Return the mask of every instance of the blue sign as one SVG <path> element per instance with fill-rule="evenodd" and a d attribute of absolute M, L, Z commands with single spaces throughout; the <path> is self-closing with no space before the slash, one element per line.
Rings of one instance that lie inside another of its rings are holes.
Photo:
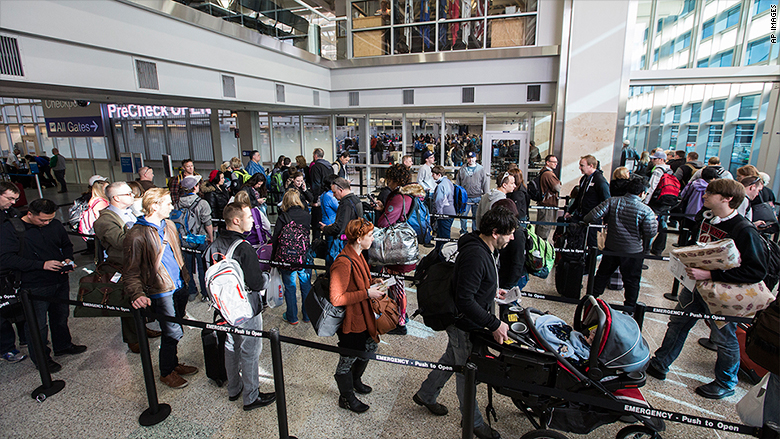
<path fill-rule="evenodd" d="M 130 156 L 121 156 L 120 159 L 120 163 L 122 171 L 122 173 L 133 174 L 133 168 L 132 157 Z"/>
<path fill-rule="evenodd" d="M 45 119 L 48 137 L 101 137 L 105 136 L 102 116 L 87 116 L 85 117 L 46 118 Z"/>
<path fill-rule="evenodd" d="M 136 173 L 142 166 L 143 168 L 142 160 L 140 156 L 135 156 L 137 157 L 134 157 Z"/>

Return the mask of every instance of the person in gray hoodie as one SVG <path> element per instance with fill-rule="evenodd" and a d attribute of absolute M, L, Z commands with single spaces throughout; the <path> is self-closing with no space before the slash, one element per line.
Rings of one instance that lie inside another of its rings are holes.
<path fill-rule="evenodd" d="M 516 184 L 514 177 L 508 172 L 499 175 L 496 181 L 497 187 L 486 194 L 481 199 L 476 213 L 475 224 L 478 230 L 483 215 L 489 210 L 496 201 L 506 198 L 506 195 L 514 191 Z"/>
<path fill-rule="evenodd" d="M 456 215 L 454 204 L 454 185 L 446 175 L 445 167 L 437 165 L 432 168 L 432 175 L 436 183 L 436 188 L 434 192 L 434 213 L 448 215 Z M 448 239 L 451 237 L 451 229 L 454 219 L 450 217 L 448 218 L 437 218 L 436 224 L 437 226 L 437 238 Z M 445 241 L 436 241 L 436 248 L 437 251 L 442 247 Z"/>
<path fill-rule="evenodd" d="M 465 217 L 471 210 L 472 218 L 472 231 L 476 230 L 476 207 L 480 202 L 482 196 L 489 191 L 489 178 L 488 174 L 481 165 L 476 162 L 477 158 L 476 152 L 470 150 L 467 154 L 467 163 L 461 167 L 457 175 L 455 183 L 465 189 L 468 197 L 466 210 L 463 214 Z M 461 227 L 460 234 L 461 236 L 467 233 L 467 220 L 463 218 L 460 219 Z"/>

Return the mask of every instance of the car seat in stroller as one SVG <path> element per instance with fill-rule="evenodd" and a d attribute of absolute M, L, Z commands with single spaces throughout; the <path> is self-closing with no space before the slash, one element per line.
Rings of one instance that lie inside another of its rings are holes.
<path fill-rule="evenodd" d="M 657 432 L 663 431 L 665 427 L 662 420 L 634 414 L 628 415 L 622 412 L 574 401 L 573 394 L 626 402 L 635 405 L 648 405 L 639 390 L 646 380 L 645 370 L 649 357 L 649 349 L 636 322 L 630 316 L 616 312 L 603 301 L 587 295 L 580 302 L 575 313 L 574 328 L 586 335 L 595 332 L 588 359 L 579 368 L 563 357 L 540 334 L 535 325 L 536 319 L 545 314 L 533 308 L 510 307 L 503 312 L 501 318 L 510 325 L 510 344 L 497 344 L 489 332 L 472 333 L 473 352 L 469 360 L 477 365 L 477 380 L 489 385 L 488 417 L 492 410 L 492 388 L 501 395 L 509 396 L 536 429 L 522 438 L 543 437 L 560 438 L 565 436 L 549 429 L 581 434 L 589 433 L 599 426 L 615 422 L 622 418 L 642 422 L 644 426 L 633 425 L 620 431 L 618 438 L 639 432 L 649 438 L 658 437 Z"/>

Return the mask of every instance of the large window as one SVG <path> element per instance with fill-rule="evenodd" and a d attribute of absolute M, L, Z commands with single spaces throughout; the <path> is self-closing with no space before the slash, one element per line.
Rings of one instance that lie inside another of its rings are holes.
<path fill-rule="evenodd" d="M 352 32 L 352 57 L 378 56 L 392 54 L 418 53 L 489 48 L 527 46 L 536 44 L 537 0 L 392 0 L 360 0 L 350 2 L 350 16 Z"/>
<path fill-rule="evenodd" d="M 736 126 L 734 145 L 732 150 L 731 163 L 729 168 L 731 173 L 735 175 L 738 168 L 748 164 L 752 147 L 755 128 L 755 124 L 741 124 Z"/>

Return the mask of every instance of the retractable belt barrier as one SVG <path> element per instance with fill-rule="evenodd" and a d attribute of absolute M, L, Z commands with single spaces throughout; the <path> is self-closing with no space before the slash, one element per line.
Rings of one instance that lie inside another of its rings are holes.
<path fill-rule="evenodd" d="M 759 436 L 761 428 L 716 419 L 657 409 L 604 398 L 599 398 L 553 388 L 496 377 L 492 377 L 493 384 L 513 389 L 599 407 L 626 415 L 637 415 L 724 431 L 754 436 Z M 181 325 L 230 333 L 245 336 L 275 339 L 287 343 L 348 356 L 353 356 L 376 361 L 431 370 L 442 370 L 469 374 L 469 368 L 473 368 L 472 364 L 465 366 L 444 364 L 435 362 L 418 360 L 402 357 L 383 355 L 348 349 L 316 342 L 278 335 L 278 330 L 267 331 L 249 330 L 228 325 L 222 325 L 156 314 L 147 310 L 140 310 L 141 315 L 163 321 L 177 323 Z M 28 294 L 29 299 L 79 306 L 83 306 L 127 313 L 133 312 L 129 308 L 97 304 Z M 286 409 L 280 409 L 279 414 L 286 417 Z M 161 415 L 158 413 L 146 413 L 142 416 Z M 285 430 L 281 437 L 289 437 Z M 282 384 L 275 383 L 277 391 Z M 530 293 L 524 295 L 533 297 Z M 167 417 L 167 412 L 162 418 Z M 284 418 L 285 428 L 287 424 Z"/>
<path fill-rule="evenodd" d="M 444 364 L 431 361 L 425 361 L 402 357 L 383 355 L 361 351 L 285 336 L 280 336 L 280 340 L 284 342 L 314 349 L 337 353 L 345 356 L 358 357 L 371 360 L 420 368 L 443 370 L 461 373 L 465 371 L 465 366 Z M 269 331 L 251 330 L 228 325 L 222 325 L 157 314 L 142 308 L 141 315 L 158 320 L 171 322 L 186 326 L 212 330 L 244 336 L 264 338 L 269 338 Z M 35 300 L 114 311 L 131 314 L 133 312 L 130 308 L 49 297 L 34 295 L 28 295 L 31 299 Z"/>

